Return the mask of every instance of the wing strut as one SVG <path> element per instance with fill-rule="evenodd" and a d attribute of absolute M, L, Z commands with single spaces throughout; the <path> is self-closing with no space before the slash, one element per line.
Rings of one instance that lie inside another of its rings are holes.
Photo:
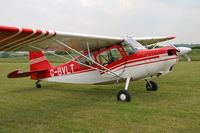
<path fill-rule="evenodd" d="M 89 58 L 92 59 L 91 56 L 89 45 L 88 41 L 87 43 L 87 47 Z"/>
<path fill-rule="evenodd" d="M 111 73 L 106 72 L 108 71 L 104 71 L 100 69 L 96 68 L 86 64 L 76 61 L 74 57 L 73 60 L 73 61 L 77 63 L 86 67 L 90 67 L 89 68 L 97 70 L 101 72 L 109 74 L 113 76 L 113 74 Z M 53 53 L 46 51 L 45 52 L 56 56 L 67 60 L 71 61 L 72 59 L 66 57 Z M 33 46 L 29 46 L 30 47 L 41 51 L 45 51 L 43 49 Z M 121 76 L 120 78 L 122 78 Z"/>
<path fill-rule="evenodd" d="M 55 39 L 56 42 L 65 47 L 76 53 L 81 56 L 92 62 L 98 66 L 99 66 L 104 69 L 108 71 L 107 74 L 109 72 L 114 75 L 120 78 L 123 78 L 121 76 L 113 72 L 109 69 L 98 63 L 93 60 L 82 54 L 76 50 L 67 45 L 60 41 Z"/>

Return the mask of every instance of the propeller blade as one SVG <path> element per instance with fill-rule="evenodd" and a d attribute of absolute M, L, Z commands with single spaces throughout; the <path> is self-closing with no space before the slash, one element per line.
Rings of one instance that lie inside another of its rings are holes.
<path fill-rule="evenodd" d="M 184 60 L 187 60 L 189 63 L 191 61 L 190 57 L 186 54 L 182 56 L 186 59 Z"/>

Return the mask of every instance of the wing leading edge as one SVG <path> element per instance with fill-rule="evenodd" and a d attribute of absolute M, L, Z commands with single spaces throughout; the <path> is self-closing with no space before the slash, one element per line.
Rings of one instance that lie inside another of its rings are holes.
<path fill-rule="evenodd" d="M 107 47 L 112 45 L 114 44 L 118 44 L 124 41 L 124 37 L 113 37 L 103 36 L 93 35 L 81 34 L 62 32 L 58 32 L 47 30 L 34 29 L 28 28 L 24 28 L 5 26 L 0 26 L 0 51 L 31 51 L 36 50 L 29 46 L 39 47 L 37 48 L 52 50 L 67 51 L 67 49 L 59 45 L 55 40 L 58 40 L 66 44 L 72 48 L 76 50 L 87 50 L 87 45 L 89 45 L 90 49 L 90 50 Z M 144 45 L 148 45 L 156 42 L 160 42 L 172 39 L 175 37 L 156 37 L 152 38 L 132 38 Z"/>
<path fill-rule="evenodd" d="M 175 36 L 165 36 L 161 37 L 143 37 L 133 38 L 143 45 L 146 46 L 151 44 L 163 42 L 169 40 L 176 38 Z"/>

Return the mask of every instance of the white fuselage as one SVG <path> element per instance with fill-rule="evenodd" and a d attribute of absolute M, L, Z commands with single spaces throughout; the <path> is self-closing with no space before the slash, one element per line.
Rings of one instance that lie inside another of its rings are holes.
<path fill-rule="evenodd" d="M 173 66 L 177 61 L 177 55 L 169 56 L 166 54 L 160 54 L 158 58 L 144 59 L 152 56 L 144 57 L 140 58 L 126 61 L 126 63 L 123 63 L 116 65 L 114 69 L 110 68 L 110 70 L 123 78 L 131 77 L 133 81 L 134 80 L 142 79 L 161 75 L 170 72 Z M 63 75 L 54 77 L 49 77 L 42 80 L 53 82 L 70 83 L 89 84 L 93 84 L 107 82 L 116 80 L 120 79 L 120 78 L 107 73 L 101 74 L 100 71 L 92 69 L 87 69 L 89 70 L 85 71 Z"/>

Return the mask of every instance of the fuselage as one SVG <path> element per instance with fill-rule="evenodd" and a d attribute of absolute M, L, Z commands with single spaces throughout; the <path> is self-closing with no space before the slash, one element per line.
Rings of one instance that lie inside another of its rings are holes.
<path fill-rule="evenodd" d="M 159 76 L 170 72 L 177 61 L 176 49 L 173 47 L 168 46 L 168 47 L 152 49 L 151 50 L 147 49 L 142 49 L 135 51 L 131 51 L 127 48 L 126 48 L 121 45 L 114 45 L 111 47 L 95 50 L 90 53 L 86 52 L 84 54 L 100 64 L 111 71 L 106 70 L 103 68 L 86 60 L 86 59 L 80 56 L 70 61 L 58 66 L 52 68 L 46 71 L 41 74 L 42 75 L 41 80 L 44 80 L 52 82 L 72 83 L 89 84 L 93 84 L 107 82 L 117 80 L 124 78 L 130 77 L 134 80 L 143 79 L 156 76 Z M 36 79 L 36 77 L 32 76 L 31 79 Z M 114 73 L 119 76 L 112 75 Z M 82 65 L 84 64 L 89 66 Z"/>

